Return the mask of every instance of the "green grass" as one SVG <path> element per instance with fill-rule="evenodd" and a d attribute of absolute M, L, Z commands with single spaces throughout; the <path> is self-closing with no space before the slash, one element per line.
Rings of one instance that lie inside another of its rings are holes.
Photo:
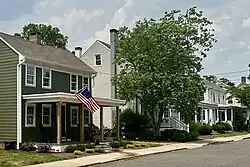
<path fill-rule="evenodd" d="M 227 137 L 238 136 L 248 134 L 248 132 L 240 132 L 238 133 L 229 133 L 221 134 L 217 134 L 212 137 L 216 138 L 223 137 Z"/>
<path fill-rule="evenodd" d="M 43 163 L 56 161 L 70 159 L 74 157 L 64 156 L 55 156 L 47 154 L 33 153 L 29 152 L 13 151 L 6 151 L 0 150 L 0 167 L 19 167 L 27 165 L 31 165 Z"/>

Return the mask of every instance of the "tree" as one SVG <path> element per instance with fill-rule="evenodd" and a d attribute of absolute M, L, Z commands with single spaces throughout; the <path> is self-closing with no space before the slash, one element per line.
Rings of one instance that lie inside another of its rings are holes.
<path fill-rule="evenodd" d="M 68 41 L 68 37 L 63 35 L 58 27 L 54 27 L 50 25 L 40 24 L 35 24 L 31 23 L 26 25 L 25 25 L 21 34 L 19 33 L 15 33 L 14 36 L 29 39 L 29 36 L 34 33 L 39 33 L 41 36 L 43 44 L 46 45 L 54 46 L 58 48 L 62 48 L 65 49 Z"/>
<path fill-rule="evenodd" d="M 250 105 L 250 86 L 244 88 L 232 87 L 231 87 L 229 91 L 231 94 L 230 98 L 235 97 L 239 99 L 238 102 L 248 107 L 249 109 Z"/>
<path fill-rule="evenodd" d="M 202 59 L 206 57 L 208 52 L 216 41 L 212 29 L 208 27 L 213 23 L 203 16 L 203 11 L 197 11 L 196 7 L 192 7 L 183 14 L 178 10 L 173 10 L 169 12 L 165 12 L 165 16 L 158 20 L 150 19 L 146 19 L 137 21 L 134 28 L 130 29 L 126 26 L 119 29 L 119 36 L 117 53 L 116 57 L 116 61 L 121 68 L 121 72 L 113 78 L 114 84 L 117 84 L 119 97 L 127 100 L 131 100 L 137 97 L 148 111 L 155 135 L 159 135 L 159 130 L 164 111 L 167 107 L 181 112 L 187 117 L 185 122 L 190 122 L 190 115 L 198 108 L 198 102 L 203 99 L 204 87 L 201 77 L 197 74 L 201 71 L 202 67 L 201 63 Z"/>

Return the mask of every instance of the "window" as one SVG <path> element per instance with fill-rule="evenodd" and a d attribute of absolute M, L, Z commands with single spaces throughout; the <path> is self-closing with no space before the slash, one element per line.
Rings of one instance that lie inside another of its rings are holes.
<path fill-rule="evenodd" d="M 43 67 L 42 72 L 42 88 L 46 88 L 51 89 L 51 70 L 49 69 L 44 69 Z"/>
<path fill-rule="evenodd" d="M 77 91 L 78 89 L 78 79 L 77 75 L 75 75 L 71 74 L 70 77 L 70 91 L 73 92 Z"/>
<path fill-rule="evenodd" d="M 88 77 L 84 77 L 83 75 L 83 87 L 86 88 L 86 87 L 89 88 L 89 78 Z"/>
<path fill-rule="evenodd" d="M 203 120 L 207 119 L 206 118 L 206 113 L 204 109 L 203 111 Z"/>
<path fill-rule="evenodd" d="M 87 126 L 88 126 L 90 121 L 89 120 L 89 111 L 86 109 L 84 109 L 84 125 Z"/>
<path fill-rule="evenodd" d="M 71 117 L 70 116 L 71 119 L 71 127 L 77 127 L 79 122 L 79 116 L 78 107 L 76 106 L 71 106 L 70 109 L 71 113 L 70 111 Z"/>
<path fill-rule="evenodd" d="M 220 103 L 220 95 L 218 93 L 218 103 Z"/>
<path fill-rule="evenodd" d="M 51 109 L 52 105 L 50 104 L 42 104 L 42 123 L 43 127 L 51 127 Z"/>
<path fill-rule="evenodd" d="M 213 93 L 213 102 L 215 102 L 215 93 Z"/>
<path fill-rule="evenodd" d="M 231 109 L 227 109 L 227 120 L 231 121 Z"/>
<path fill-rule="evenodd" d="M 26 80 L 25 85 L 27 86 L 31 86 L 35 87 L 36 85 L 36 68 L 35 66 L 27 65 L 26 66 L 26 71 L 25 69 L 26 73 Z"/>
<path fill-rule="evenodd" d="M 35 127 L 36 125 L 36 105 L 34 104 L 26 104 L 25 115 L 25 127 Z"/>
<path fill-rule="evenodd" d="M 221 111 L 221 121 L 225 121 L 225 112 L 223 111 Z"/>
<path fill-rule="evenodd" d="M 101 54 L 96 54 L 95 57 L 95 63 L 97 66 L 101 66 L 102 65 L 101 58 Z"/>
<path fill-rule="evenodd" d="M 228 100 L 228 104 L 232 104 L 233 102 L 232 98 L 229 98 Z"/>

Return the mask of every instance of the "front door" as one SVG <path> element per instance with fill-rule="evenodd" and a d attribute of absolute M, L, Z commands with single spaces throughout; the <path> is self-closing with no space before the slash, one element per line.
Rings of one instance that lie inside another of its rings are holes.
<path fill-rule="evenodd" d="M 61 133 L 62 137 L 66 137 L 67 132 L 66 125 L 66 104 L 65 104 L 61 106 L 61 131 L 62 135 Z"/>

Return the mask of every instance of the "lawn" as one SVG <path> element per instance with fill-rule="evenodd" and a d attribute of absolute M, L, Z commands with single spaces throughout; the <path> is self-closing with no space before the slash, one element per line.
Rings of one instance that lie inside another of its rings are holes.
<path fill-rule="evenodd" d="M 0 167 L 19 167 L 27 165 L 31 165 L 43 163 L 48 162 L 63 160 L 70 159 L 74 158 L 74 156 L 56 156 L 48 154 L 36 153 L 29 152 L 13 151 L 8 151 L 0 150 Z"/>
<path fill-rule="evenodd" d="M 248 132 L 234 132 L 230 133 L 220 134 L 216 134 L 212 137 L 216 138 L 223 137 L 229 137 L 243 135 L 248 134 Z"/>

